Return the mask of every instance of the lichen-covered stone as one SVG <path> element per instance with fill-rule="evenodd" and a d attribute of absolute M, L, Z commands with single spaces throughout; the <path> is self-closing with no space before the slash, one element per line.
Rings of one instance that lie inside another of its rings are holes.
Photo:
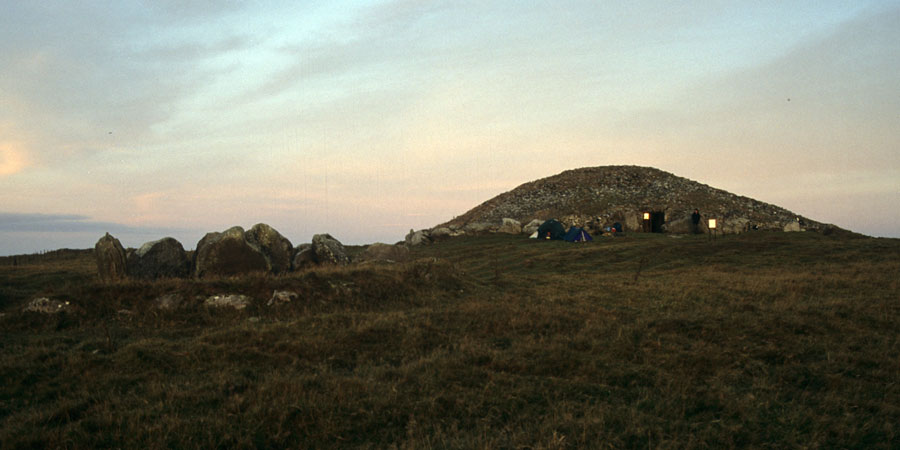
<path fill-rule="evenodd" d="M 296 271 L 316 266 L 317 265 L 314 252 L 313 252 L 311 243 L 297 245 L 292 261 L 292 268 Z"/>
<path fill-rule="evenodd" d="M 258 223 L 245 233 L 247 241 L 260 249 L 264 255 L 269 266 L 269 270 L 273 273 L 278 274 L 290 271 L 292 262 L 292 257 L 294 252 L 293 247 L 290 241 L 269 225 L 262 223 Z"/>
<path fill-rule="evenodd" d="M 425 245 L 429 244 L 433 241 L 430 236 L 430 232 L 427 230 L 420 230 L 416 231 L 411 229 L 409 233 L 405 237 L 404 241 L 407 245 L 412 246 Z"/>
<path fill-rule="evenodd" d="M 126 262 L 126 253 L 119 240 L 107 233 L 95 244 L 94 249 L 97 263 L 98 277 L 104 281 L 112 281 L 124 279 L 127 275 Z"/>
<path fill-rule="evenodd" d="M 349 264 L 350 260 L 343 245 L 336 239 L 327 233 L 314 235 L 312 242 L 312 250 L 314 254 L 316 262 L 319 264 L 344 265 Z"/>
<path fill-rule="evenodd" d="M 128 253 L 127 262 L 127 272 L 129 276 L 139 279 L 152 280 L 163 278 L 181 278 L 190 276 L 190 261 L 181 243 L 173 238 L 167 237 L 162 239 L 143 244 L 138 250 Z"/>
<path fill-rule="evenodd" d="M 514 234 L 522 234 L 522 227 L 520 222 L 514 219 L 510 218 L 502 218 L 502 224 L 498 230 L 499 233 Z"/>
<path fill-rule="evenodd" d="M 194 275 L 199 278 L 218 276 L 230 276 L 255 272 L 269 272 L 269 265 L 264 254 L 260 248 L 246 239 L 244 230 L 237 226 L 220 233 L 216 232 L 208 233 L 198 242 L 194 257 Z"/>

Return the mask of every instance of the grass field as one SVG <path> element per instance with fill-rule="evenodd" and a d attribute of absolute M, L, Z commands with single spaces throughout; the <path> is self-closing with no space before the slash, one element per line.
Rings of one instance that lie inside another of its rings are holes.
<path fill-rule="evenodd" d="M 575 245 L 499 235 L 453 239 L 414 249 L 412 263 L 326 268 L 283 276 L 249 276 L 237 279 L 98 283 L 90 256 L 0 268 L 0 448 L 586 448 L 900 448 L 900 240 L 832 237 L 811 233 L 753 233 L 710 241 L 701 236 L 632 235 Z M 52 315 L 20 312 L 22 304 L 40 295 L 70 301 L 74 311 Z M 224 292 L 252 296 L 255 303 L 243 310 L 207 309 L 199 299 Z M 177 292 L 188 300 L 177 310 L 154 308 L 154 298 Z M 265 306 L 274 289 L 298 292 L 299 300 L 280 306 Z"/>

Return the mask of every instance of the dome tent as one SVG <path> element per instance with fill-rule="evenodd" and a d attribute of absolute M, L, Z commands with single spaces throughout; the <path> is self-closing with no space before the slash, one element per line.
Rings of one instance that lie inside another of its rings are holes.
<path fill-rule="evenodd" d="M 593 241 L 592 237 L 584 228 L 580 227 L 572 226 L 569 230 L 564 237 L 564 240 L 568 242 L 584 242 Z"/>
<path fill-rule="evenodd" d="M 541 224 L 537 231 L 538 235 L 538 239 L 551 240 L 563 240 L 566 234 L 565 229 L 562 224 L 554 219 L 550 219 Z"/>

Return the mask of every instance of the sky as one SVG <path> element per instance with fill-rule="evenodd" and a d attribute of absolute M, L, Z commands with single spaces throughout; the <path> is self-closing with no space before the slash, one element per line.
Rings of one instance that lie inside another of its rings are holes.
<path fill-rule="evenodd" d="M 409 230 L 434 227 L 517 185 L 574 168 L 619 164 L 651 166 L 740 195 L 781 206 L 812 219 L 873 236 L 900 238 L 900 0 L 798 1 L 474 1 L 387 0 L 383 1 L 41 1 L 0 0 L 0 255 L 90 247 L 107 231 L 130 247 L 171 235 L 190 250 L 206 232 L 267 222 L 297 245 L 325 232 L 347 244 L 400 241 Z"/>

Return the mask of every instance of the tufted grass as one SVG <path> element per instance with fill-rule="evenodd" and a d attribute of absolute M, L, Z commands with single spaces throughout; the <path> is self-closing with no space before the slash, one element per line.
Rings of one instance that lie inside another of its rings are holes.
<path fill-rule="evenodd" d="M 757 233 L 709 241 L 703 236 L 630 235 L 582 244 L 543 242 L 501 235 L 453 239 L 413 250 L 414 263 L 320 269 L 278 277 L 258 275 L 230 279 L 97 283 L 90 274 L 92 260 L 0 269 L 6 315 L 0 320 L 0 448 L 162 448 L 897 448 L 900 444 L 900 343 L 897 332 L 900 321 L 900 240 L 835 238 L 809 233 Z M 78 307 L 70 313 L 48 316 L 18 312 L 19 305 L 36 294 L 67 299 Z M 207 309 L 200 304 L 204 296 L 228 292 L 251 296 L 254 304 L 241 311 Z M 163 311 L 153 307 L 153 298 L 176 291 L 186 299 L 179 310 Z M 299 300 L 280 307 L 265 306 L 274 289 L 298 292 Z"/>

